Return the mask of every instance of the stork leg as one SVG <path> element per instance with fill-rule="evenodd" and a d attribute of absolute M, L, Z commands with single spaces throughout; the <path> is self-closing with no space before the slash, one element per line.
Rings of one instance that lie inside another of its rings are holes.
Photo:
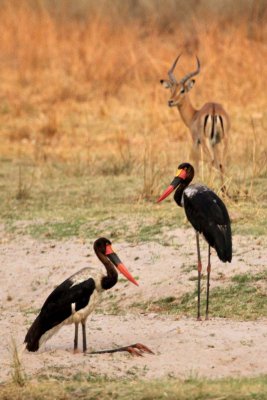
<path fill-rule="evenodd" d="M 75 329 L 74 344 L 74 353 L 78 352 L 77 351 L 78 343 L 78 323 L 75 323 Z"/>
<path fill-rule="evenodd" d="M 197 254 L 198 256 L 198 303 L 197 320 L 199 321 L 201 320 L 200 313 L 200 301 L 201 283 L 201 275 L 202 267 L 200 251 L 199 238 L 199 234 L 200 233 L 196 232 Z"/>
<path fill-rule="evenodd" d="M 208 316 L 209 310 L 209 297 L 210 279 L 210 274 L 211 268 L 210 259 L 211 253 L 210 248 L 210 244 L 208 247 L 208 257 L 207 274 L 207 292 L 206 309 L 206 320 L 210 319 L 209 318 Z"/>
<path fill-rule="evenodd" d="M 87 349 L 86 336 L 86 330 L 85 321 L 84 321 L 80 323 L 82 324 L 82 329 L 83 343 L 83 351 L 85 354 Z"/>

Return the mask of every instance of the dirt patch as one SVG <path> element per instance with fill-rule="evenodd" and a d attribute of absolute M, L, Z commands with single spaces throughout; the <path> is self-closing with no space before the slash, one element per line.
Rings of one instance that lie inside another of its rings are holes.
<path fill-rule="evenodd" d="M 138 312 L 128 307 L 134 303 L 156 300 L 166 296 L 176 296 L 194 289 L 195 283 L 190 277 L 196 276 L 195 261 L 195 243 L 193 230 L 176 230 L 170 232 L 166 230 L 163 235 L 170 245 L 165 246 L 152 242 L 134 246 L 124 243 L 114 243 L 117 253 L 140 283 L 138 288 L 121 280 L 112 290 L 106 293 L 98 310 L 87 323 L 87 333 L 89 350 L 98 350 L 111 348 L 141 341 L 156 353 L 142 358 L 134 358 L 126 354 L 82 356 L 82 354 L 72 355 L 72 349 L 74 326 L 64 327 L 35 354 L 24 352 L 21 357 L 27 374 L 64 372 L 66 376 L 78 372 L 105 374 L 109 376 L 125 376 L 155 378 L 166 376 L 186 377 L 193 375 L 212 377 L 233 376 L 248 376 L 267 373 L 267 366 L 265 361 L 267 357 L 267 319 L 244 322 L 213 318 L 209 321 L 198 322 L 193 319 Z M 67 277 L 86 265 L 99 266 L 99 262 L 93 253 L 92 244 L 73 239 L 59 242 L 51 241 L 43 242 L 34 240 L 28 237 L 9 238 L 1 229 L 1 307 L 0 356 L 3 367 L 0 373 L 0 381 L 6 380 L 10 375 L 10 354 L 8 348 L 10 337 L 14 335 L 19 347 L 22 343 L 26 332 L 45 299 L 54 287 Z M 266 239 L 260 239 L 240 236 L 235 238 L 233 263 L 227 265 L 220 263 L 217 257 L 213 257 L 211 281 L 212 286 L 223 285 L 235 274 L 249 272 L 257 273 L 264 270 L 267 258 Z M 111 315 L 107 313 L 112 305 L 121 304 L 126 315 Z M 206 245 L 202 242 L 203 258 L 203 266 L 206 261 Z"/>

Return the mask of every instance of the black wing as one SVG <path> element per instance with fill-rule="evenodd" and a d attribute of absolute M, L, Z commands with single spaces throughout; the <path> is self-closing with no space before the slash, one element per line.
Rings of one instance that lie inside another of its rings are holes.
<path fill-rule="evenodd" d="M 36 351 L 39 346 L 39 340 L 42 335 L 49 330 L 58 325 L 72 315 L 72 304 L 75 304 L 75 312 L 85 307 L 89 302 L 91 296 L 95 289 L 95 283 L 92 277 L 80 283 L 74 284 L 70 277 L 61 284 L 49 295 L 41 309 L 40 313 L 35 320 L 29 330 L 25 338 L 25 342 L 27 343 L 27 349 L 31 351 Z"/>
<path fill-rule="evenodd" d="M 73 281 L 69 278 L 56 288 L 49 296 L 45 302 L 41 310 L 40 314 L 49 326 L 48 330 L 62 322 L 72 314 L 72 304 L 75 304 L 75 312 L 85 307 L 89 302 L 90 298 L 92 294 L 95 289 L 95 283 L 93 278 L 89 278 L 89 279 L 77 284 L 73 285 Z"/>
<path fill-rule="evenodd" d="M 187 194 L 185 189 L 184 196 L 184 206 L 186 215 L 191 224 L 198 232 L 202 233 L 209 244 L 216 249 L 219 258 L 224 262 L 228 261 L 230 262 L 232 258 L 232 243 L 230 219 L 226 207 L 221 199 L 211 190 L 204 186 L 199 186 L 194 188 Z"/>

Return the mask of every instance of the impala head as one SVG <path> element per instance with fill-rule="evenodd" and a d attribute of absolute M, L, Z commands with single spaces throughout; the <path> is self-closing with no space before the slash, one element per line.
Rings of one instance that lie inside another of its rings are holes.
<path fill-rule="evenodd" d="M 200 63 L 198 57 L 196 57 L 197 63 L 197 68 L 196 70 L 185 75 L 181 80 L 177 81 L 174 75 L 174 70 L 179 59 L 181 55 L 181 53 L 175 60 L 171 68 L 168 72 L 169 80 L 160 80 L 160 82 L 165 88 L 170 89 L 171 93 L 170 98 L 168 102 L 169 107 L 178 106 L 182 104 L 184 97 L 191 89 L 194 86 L 195 80 L 190 78 L 196 75 L 200 72 Z"/>
<path fill-rule="evenodd" d="M 137 282 L 124 265 L 118 256 L 113 249 L 112 246 L 111 242 L 107 239 L 103 237 L 98 239 L 94 242 L 94 249 L 97 255 L 100 253 L 103 257 L 104 256 L 109 259 L 112 263 L 118 270 L 121 273 L 130 281 L 136 285 L 138 286 Z"/>

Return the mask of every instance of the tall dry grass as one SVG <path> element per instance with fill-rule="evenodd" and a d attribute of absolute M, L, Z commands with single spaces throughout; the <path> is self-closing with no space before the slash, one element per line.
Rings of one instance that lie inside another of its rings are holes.
<path fill-rule="evenodd" d="M 16 340 L 12 336 L 11 338 L 9 348 L 11 360 L 11 373 L 12 381 L 16 386 L 20 386 L 21 387 L 25 385 L 26 381 L 26 376 L 22 362 L 21 357 L 21 355 L 17 346 Z"/>
<path fill-rule="evenodd" d="M 229 180 L 234 173 L 242 180 L 248 175 L 266 174 L 267 144 L 267 99 L 264 85 L 267 77 L 266 61 L 267 57 L 267 15 L 264 1 L 242 1 L 233 3 L 226 1 L 213 2 L 208 0 L 201 2 L 197 0 L 157 2 L 149 0 L 131 1 L 57 1 L 1 1 L 0 16 L 0 71 L 1 75 L 0 110 L 1 153 L 6 156 L 24 158 L 38 164 L 59 162 L 63 161 L 72 164 L 81 173 L 136 173 L 144 175 L 144 194 L 155 191 L 158 183 L 157 178 L 163 170 L 174 171 L 177 163 L 189 158 L 190 142 L 188 132 L 175 109 L 170 110 L 166 104 L 168 95 L 159 84 L 159 79 L 165 77 L 170 64 L 176 55 L 182 51 L 183 56 L 176 72 L 178 77 L 195 66 L 195 53 L 200 57 L 202 69 L 191 97 L 197 107 L 210 100 L 222 102 L 231 116 L 232 124 L 228 168 Z"/>

